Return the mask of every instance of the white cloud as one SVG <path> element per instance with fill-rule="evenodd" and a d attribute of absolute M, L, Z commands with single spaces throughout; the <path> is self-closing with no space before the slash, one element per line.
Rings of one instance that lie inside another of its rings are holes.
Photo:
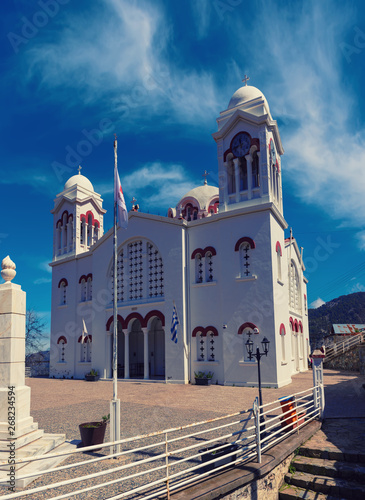
<path fill-rule="evenodd" d="M 191 5 L 192 10 L 197 31 L 198 38 L 203 39 L 207 34 L 210 23 L 211 15 L 211 0 L 192 0 Z"/>
<path fill-rule="evenodd" d="M 123 189 L 125 197 L 130 197 L 134 196 L 140 206 L 142 212 L 149 210 L 155 210 L 156 207 L 166 207 L 165 212 L 168 206 L 175 207 L 182 196 L 199 184 L 189 177 L 188 173 L 180 164 L 171 164 L 154 162 L 143 165 L 121 179 Z M 113 184 L 100 184 L 95 186 L 95 189 L 103 195 L 113 193 Z M 128 207 L 128 199 L 126 198 L 126 202 Z"/>
<path fill-rule="evenodd" d="M 295 192 L 301 198 L 320 207 L 333 216 L 355 226 L 363 223 L 363 214 L 365 210 L 365 176 L 361 174 L 365 164 L 365 128 L 357 114 L 356 98 L 349 83 L 345 83 L 341 73 L 345 60 L 340 44 L 353 36 L 353 27 L 357 19 L 350 8 L 345 10 L 328 1 L 312 2 L 304 4 L 291 4 L 290 13 L 284 14 L 283 9 L 274 2 L 265 3 L 261 25 L 255 24 L 255 44 L 252 50 L 258 55 L 257 68 L 264 67 L 268 60 L 274 69 L 271 85 L 263 88 L 270 104 L 273 117 L 284 122 L 281 126 L 281 135 L 286 153 L 283 158 L 283 173 L 296 187 Z M 286 35 L 278 36 L 278 32 Z"/>
<path fill-rule="evenodd" d="M 36 285 L 41 284 L 49 283 L 53 280 L 50 278 L 39 278 L 33 281 L 35 282 L 32 282 Z"/>
<path fill-rule="evenodd" d="M 364 292 L 365 290 L 365 286 L 362 284 L 358 282 L 356 284 L 351 287 L 351 289 L 350 293 Z"/>
<path fill-rule="evenodd" d="M 322 299 L 318 297 L 317 299 L 310 304 L 310 307 L 315 309 L 320 307 L 326 303 L 326 302 L 322 300 Z"/>
<path fill-rule="evenodd" d="M 47 260 L 48 261 L 43 261 L 40 263 L 39 264 L 39 268 L 48 273 L 52 273 L 52 269 L 49 265 L 49 261 Z"/>
<path fill-rule="evenodd" d="M 89 12 L 83 11 L 82 15 L 67 18 L 67 25 L 59 28 L 52 40 L 34 39 L 26 53 L 27 79 L 36 81 L 41 88 L 49 91 L 49 99 L 63 99 L 68 105 L 97 104 L 121 126 L 140 120 L 141 116 L 145 119 L 163 115 L 167 121 L 200 125 L 211 121 L 219 106 L 220 93 L 216 88 L 210 73 L 201 69 L 179 68 L 178 59 L 166 56 L 172 45 L 170 22 L 156 4 L 147 1 L 129 2 L 125 0 L 109 0 Z"/>

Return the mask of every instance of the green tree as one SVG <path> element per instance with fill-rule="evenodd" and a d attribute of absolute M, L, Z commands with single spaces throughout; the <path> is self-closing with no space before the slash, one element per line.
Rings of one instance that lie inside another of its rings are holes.
<path fill-rule="evenodd" d="M 46 325 L 45 321 L 41 318 L 37 312 L 32 309 L 28 309 L 26 313 L 26 327 L 25 338 L 26 356 L 37 352 L 44 349 L 44 342 L 48 339 L 48 335 L 44 333 L 44 329 Z"/>

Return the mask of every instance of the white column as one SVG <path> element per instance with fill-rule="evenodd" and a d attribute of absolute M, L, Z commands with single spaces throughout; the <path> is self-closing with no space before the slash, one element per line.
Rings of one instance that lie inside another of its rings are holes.
<path fill-rule="evenodd" d="M 239 163 L 239 159 L 237 158 L 233 160 L 235 168 L 235 180 L 236 202 L 239 202 L 240 200 L 240 193 L 239 195 L 240 189 L 240 180 Z"/>
<path fill-rule="evenodd" d="M 144 379 L 148 380 L 149 378 L 149 350 L 148 333 L 148 329 L 146 328 L 142 328 L 142 329 L 144 336 Z"/>
<path fill-rule="evenodd" d="M 249 153 L 245 158 L 247 163 L 247 172 L 248 192 L 248 199 L 251 199 L 252 197 L 252 157 Z"/>
<path fill-rule="evenodd" d="M 228 204 L 228 179 L 227 166 L 227 162 L 224 162 L 224 175 L 222 175 L 222 179 L 221 179 L 223 186 L 224 196 L 224 200 L 225 210 Z"/>
<path fill-rule="evenodd" d="M 56 230 L 56 250 L 55 254 L 58 255 L 61 253 L 61 231 L 60 227 L 57 227 Z"/>
<path fill-rule="evenodd" d="M 90 242 L 90 246 L 92 246 L 94 242 L 94 227 L 91 223 L 91 233 Z"/>
<path fill-rule="evenodd" d="M 129 331 L 125 329 L 123 331 L 125 338 L 125 344 L 124 349 L 125 347 L 124 356 L 124 377 L 125 379 L 129 379 L 130 378 L 129 367 Z"/>
<path fill-rule="evenodd" d="M 72 250 L 71 241 L 71 223 L 67 223 L 66 228 L 67 226 L 67 247 L 66 252 L 68 252 Z"/>

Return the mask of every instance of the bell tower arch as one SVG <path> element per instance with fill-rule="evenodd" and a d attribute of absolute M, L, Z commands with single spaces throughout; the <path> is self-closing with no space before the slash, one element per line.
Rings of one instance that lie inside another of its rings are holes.
<path fill-rule="evenodd" d="M 217 120 L 218 130 L 212 135 L 217 144 L 218 157 L 219 189 L 220 210 L 224 211 L 271 202 L 276 205 L 282 215 L 283 209 L 281 171 L 281 157 L 284 152 L 276 120 L 272 118 L 267 100 L 260 90 L 255 87 L 247 85 L 248 78 L 245 77 L 243 86 L 234 93 L 226 110 L 221 112 Z"/>

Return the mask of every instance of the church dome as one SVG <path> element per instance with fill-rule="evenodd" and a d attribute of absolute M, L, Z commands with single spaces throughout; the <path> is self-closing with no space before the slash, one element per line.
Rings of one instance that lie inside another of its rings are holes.
<path fill-rule="evenodd" d="M 73 176 L 65 183 L 64 190 L 66 190 L 74 186 L 76 186 L 84 188 L 90 191 L 94 191 L 93 185 L 92 184 L 88 178 L 79 173 L 79 174 Z"/>
<path fill-rule="evenodd" d="M 261 91 L 255 87 L 247 85 L 238 89 L 233 95 L 228 105 L 228 109 L 230 109 L 243 104 L 257 98 L 263 98 L 268 107 L 268 105 L 265 97 Z"/>
<path fill-rule="evenodd" d="M 198 203 L 201 209 L 208 209 L 210 203 L 214 197 L 219 197 L 219 191 L 218 187 L 213 186 L 206 184 L 195 188 L 191 190 L 183 196 L 178 205 L 178 208 L 186 199 L 191 198 L 195 199 Z"/>

